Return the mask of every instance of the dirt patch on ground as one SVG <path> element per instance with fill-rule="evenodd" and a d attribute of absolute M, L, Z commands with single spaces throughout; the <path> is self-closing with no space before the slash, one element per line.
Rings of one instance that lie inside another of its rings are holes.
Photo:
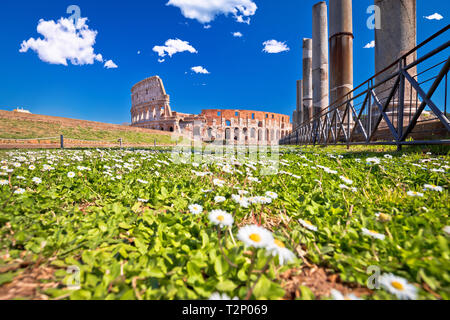
<path fill-rule="evenodd" d="M 48 296 L 42 293 L 45 290 L 58 287 L 59 283 L 55 281 L 54 273 L 55 269 L 43 266 L 38 266 L 36 267 L 31 267 L 26 269 L 20 274 L 14 278 L 12 282 L 6 284 L 0 287 L 0 300 L 24 299 L 33 300 L 49 300 Z"/>
<path fill-rule="evenodd" d="M 338 275 L 329 273 L 324 269 L 317 266 L 298 268 L 291 269 L 279 275 L 278 279 L 280 280 L 282 286 L 286 291 L 285 299 L 290 300 L 302 297 L 299 287 L 302 286 L 308 287 L 314 294 L 317 300 L 321 297 L 329 297 L 332 289 L 338 290 L 345 295 L 354 294 L 358 297 L 370 295 L 373 293 L 369 289 L 347 284 L 341 282 Z"/>

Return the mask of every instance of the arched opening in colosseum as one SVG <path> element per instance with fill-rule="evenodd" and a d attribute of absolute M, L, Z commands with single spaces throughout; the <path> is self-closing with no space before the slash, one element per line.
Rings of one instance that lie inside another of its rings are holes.
<path fill-rule="evenodd" d="M 231 131 L 228 127 L 225 131 L 225 140 L 230 140 L 231 138 Z"/>
<path fill-rule="evenodd" d="M 263 122 L 261 121 L 258 122 L 258 127 L 261 128 L 263 127 Z"/>
<path fill-rule="evenodd" d="M 226 126 L 230 127 L 231 125 L 231 121 L 230 120 L 226 120 Z"/>
<path fill-rule="evenodd" d="M 266 141 L 270 142 L 271 141 L 270 138 L 270 133 L 269 129 L 266 129 Z"/>
<path fill-rule="evenodd" d="M 210 139 L 214 138 L 213 135 L 213 130 L 212 128 L 208 128 L 207 131 L 207 137 Z"/>
<path fill-rule="evenodd" d="M 174 132 L 174 128 L 172 127 L 170 127 L 169 131 L 172 132 Z"/>
<path fill-rule="evenodd" d="M 256 137 L 256 129 L 255 128 L 251 128 L 251 132 L 250 135 L 251 139 L 255 139 Z"/>
<path fill-rule="evenodd" d="M 259 129 L 258 132 L 258 141 L 263 141 L 263 133 L 262 129 Z"/>
<path fill-rule="evenodd" d="M 248 134 L 248 129 L 246 128 L 243 129 L 243 134 L 245 138 L 244 137 L 246 143 L 247 142 L 248 142 L 249 139 Z"/>
<path fill-rule="evenodd" d="M 235 128 L 234 131 L 234 139 L 235 141 L 239 141 L 240 139 L 240 133 L 239 128 Z"/>

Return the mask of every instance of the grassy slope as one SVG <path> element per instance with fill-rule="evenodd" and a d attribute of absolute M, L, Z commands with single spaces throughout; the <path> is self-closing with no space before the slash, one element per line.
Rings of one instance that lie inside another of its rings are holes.
<path fill-rule="evenodd" d="M 123 139 L 124 143 L 143 144 L 153 144 L 155 139 L 158 144 L 175 144 L 176 140 L 171 140 L 173 139 L 170 135 L 116 130 L 100 130 L 91 128 L 75 127 L 66 127 L 60 124 L 10 119 L 4 118 L 0 118 L 0 138 L 21 139 L 48 137 L 56 137 L 62 134 L 68 139 L 90 140 L 110 142 L 116 142 L 119 138 Z"/>

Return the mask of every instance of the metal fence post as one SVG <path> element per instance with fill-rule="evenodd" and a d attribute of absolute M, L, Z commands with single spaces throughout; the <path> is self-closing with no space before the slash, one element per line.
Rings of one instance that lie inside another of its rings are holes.
<path fill-rule="evenodd" d="M 405 83 L 405 77 L 402 72 L 404 65 L 406 65 L 406 61 L 401 60 L 399 63 L 399 71 L 400 81 L 399 88 L 399 92 L 398 113 L 397 111 L 398 116 L 397 131 L 398 131 L 397 150 L 398 151 L 402 151 L 401 138 L 403 135 L 404 113 L 404 105 Z"/>

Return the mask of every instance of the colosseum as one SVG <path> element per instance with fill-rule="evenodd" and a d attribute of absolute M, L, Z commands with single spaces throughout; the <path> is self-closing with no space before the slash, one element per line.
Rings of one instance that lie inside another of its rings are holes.
<path fill-rule="evenodd" d="M 170 97 L 166 92 L 162 81 L 157 75 L 139 82 L 132 89 L 132 107 L 131 112 L 132 126 L 151 129 L 174 132 L 207 142 L 212 142 L 218 140 L 243 144 L 257 144 L 261 143 L 276 144 L 293 130 L 289 116 L 280 114 L 257 111 L 222 109 L 204 109 L 199 115 L 180 113 L 172 110 L 170 106 Z"/>

